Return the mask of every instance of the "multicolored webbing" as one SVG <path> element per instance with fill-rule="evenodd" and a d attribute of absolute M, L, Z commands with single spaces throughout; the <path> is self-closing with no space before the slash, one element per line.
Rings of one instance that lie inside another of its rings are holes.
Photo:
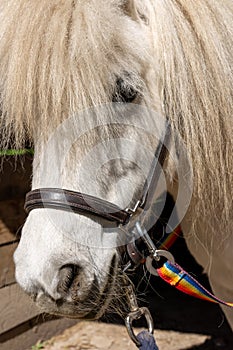
<path fill-rule="evenodd" d="M 181 227 L 181 226 L 177 226 L 171 233 L 165 233 L 163 237 L 161 238 L 157 244 L 157 245 L 159 249 L 164 249 L 169 250 L 169 249 L 181 235 L 182 232 Z"/>
<path fill-rule="evenodd" d="M 161 268 L 157 269 L 158 273 L 161 278 L 172 286 L 181 291 L 187 294 L 195 297 L 201 299 L 214 303 L 218 303 L 229 307 L 233 307 L 233 303 L 226 302 L 221 300 L 216 297 L 205 288 L 195 279 L 182 268 L 178 264 L 167 261 Z"/>

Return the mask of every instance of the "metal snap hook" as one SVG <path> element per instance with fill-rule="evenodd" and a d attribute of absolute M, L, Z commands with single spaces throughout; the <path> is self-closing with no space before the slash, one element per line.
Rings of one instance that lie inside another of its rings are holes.
<path fill-rule="evenodd" d="M 141 344 L 134 332 L 133 327 L 133 321 L 141 318 L 144 316 L 147 322 L 148 330 L 149 333 L 153 334 L 154 330 L 154 325 L 152 317 L 149 310 L 145 307 L 141 307 L 134 311 L 130 312 L 127 316 L 125 320 L 125 324 L 129 335 L 131 339 L 136 345 L 138 347 L 142 346 L 141 345 Z"/>
<path fill-rule="evenodd" d="M 175 263 L 175 261 L 174 257 L 169 251 L 163 250 L 156 250 L 155 254 L 146 258 L 146 267 L 149 273 L 150 273 L 155 276 L 158 276 L 157 270 L 153 267 L 153 262 L 154 260 L 159 261 L 161 257 L 164 257 L 169 261 L 173 263 Z"/>

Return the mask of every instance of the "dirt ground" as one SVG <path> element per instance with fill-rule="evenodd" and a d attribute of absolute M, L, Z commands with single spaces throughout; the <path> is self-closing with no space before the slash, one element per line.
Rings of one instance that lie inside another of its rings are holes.
<path fill-rule="evenodd" d="M 62 350 L 66 349 L 81 350 L 121 350 L 119 349 L 130 350 L 137 349 L 137 347 L 133 344 L 129 338 L 125 327 L 117 325 L 112 325 L 101 323 L 82 322 L 77 325 L 67 330 L 61 335 L 53 338 L 44 344 L 44 350 Z M 190 347 L 194 349 L 194 346 L 198 346 L 204 343 L 209 337 L 204 335 L 190 334 L 180 333 L 180 332 L 155 330 L 156 341 L 158 346 L 161 350 L 171 350 L 190 349 Z"/>

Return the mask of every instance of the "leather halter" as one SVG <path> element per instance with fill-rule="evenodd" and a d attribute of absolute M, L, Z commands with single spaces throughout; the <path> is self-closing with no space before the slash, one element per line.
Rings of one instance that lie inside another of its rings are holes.
<path fill-rule="evenodd" d="M 41 208 L 47 208 L 58 209 L 68 211 L 72 211 L 75 213 L 89 213 L 96 216 L 101 217 L 110 221 L 113 221 L 123 225 L 127 223 L 129 219 L 130 214 L 126 210 L 122 210 L 117 206 L 109 202 L 96 197 L 81 193 L 68 190 L 61 189 L 55 188 L 41 188 L 29 192 L 26 196 L 25 206 L 24 207 L 27 213 L 28 213 L 34 209 Z"/>
<path fill-rule="evenodd" d="M 127 208 L 123 210 L 116 205 L 109 202 L 93 196 L 79 192 L 56 188 L 42 188 L 33 190 L 27 193 L 24 207 L 27 213 L 28 213 L 35 209 L 42 208 L 50 208 L 73 212 L 79 214 L 90 214 L 107 220 L 113 222 L 115 222 L 119 225 L 124 225 L 128 223 L 132 215 L 137 212 L 138 209 L 148 210 L 151 206 L 153 197 L 157 186 L 160 175 L 160 170 L 165 161 L 167 153 L 167 149 L 170 139 L 170 133 L 171 133 L 169 124 L 167 123 L 166 131 L 163 140 L 160 141 L 155 153 L 151 166 L 148 177 L 144 185 L 142 196 L 133 209 Z"/>

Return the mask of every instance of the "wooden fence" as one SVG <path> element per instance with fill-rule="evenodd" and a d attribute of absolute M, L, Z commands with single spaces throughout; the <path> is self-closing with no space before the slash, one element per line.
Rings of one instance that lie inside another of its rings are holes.
<path fill-rule="evenodd" d="M 20 238 L 17 231 L 23 223 L 25 219 L 25 214 L 23 209 L 24 195 L 30 189 L 31 169 L 31 159 L 26 158 L 21 165 L 22 158 L 16 162 L 14 160 L 6 158 L 0 176 L 0 350 L 24 350 L 31 349 L 31 346 L 40 340 L 44 341 L 54 335 L 59 333 L 64 329 L 77 322 L 73 320 L 58 319 L 41 313 L 36 307 L 28 296 L 20 289 L 15 280 L 13 254 L 18 244 Z"/>

